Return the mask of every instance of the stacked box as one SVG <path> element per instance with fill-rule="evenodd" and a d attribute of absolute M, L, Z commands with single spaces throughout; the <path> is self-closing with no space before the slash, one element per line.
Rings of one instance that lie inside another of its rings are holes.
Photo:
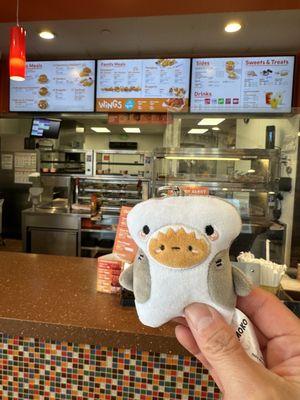
<path fill-rule="evenodd" d="M 122 206 L 118 223 L 115 241 L 114 244 L 113 253 L 118 255 L 121 258 L 129 262 L 133 262 L 137 251 L 137 246 L 133 240 L 128 230 L 127 223 L 127 216 L 130 211 L 133 207 Z"/>
<path fill-rule="evenodd" d="M 127 216 L 132 207 L 123 206 L 121 209 L 114 246 L 112 254 L 106 255 L 98 258 L 97 279 L 97 290 L 101 292 L 110 293 L 118 293 L 121 289 L 119 282 L 119 277 L 123 267 L 133 262 L 137 251 L 137 247 L 129 233 L 127 225 Z"/>
<path fill-rule="evenodd" d="M 116 293 L 120 292 L 119 278 L 124 262 L 115 255 L 113 254 L 109 254 L 98 258 L 97 273 L 97 291 L 108 293 Z"/>

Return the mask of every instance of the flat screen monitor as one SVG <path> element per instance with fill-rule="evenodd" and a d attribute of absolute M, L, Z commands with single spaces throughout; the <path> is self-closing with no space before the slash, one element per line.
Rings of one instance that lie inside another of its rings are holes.
<path fill-rule="evenodd" d="M 104 112 L 188 112 L 189 103 L 190 58 L 166 58 L 164 59 L 142 59 L 102 60 L 98 60 L 97 65 L 96 104 L 96 111 Z"/>
<path fill-rule="evenodd" d="M 61 122 L 62 121 L 57 119 L 41 118 L 37 117 L 33 119 L 32 124 L 30 136 L 32 137 L 39 138 L 45 138 L 58 139 Z"/>
<path fill-rule="evenodd" d="M 292 104 L 293 82 L 295 56 L 265 56 L 263 57 L 237 57 L 215 58 L 193 58 L 192 63 L 191 104 L 190 111 L 196 113 L 291 113 Z"/>
<path fill-rule="evenodd" d="M 10 81 L 10 111 L 17 112 L 94 112 L 95 83 L 95 60 L 74 61 L 32 61 L 26 63 L 26 77 L 24 81 Z"/>

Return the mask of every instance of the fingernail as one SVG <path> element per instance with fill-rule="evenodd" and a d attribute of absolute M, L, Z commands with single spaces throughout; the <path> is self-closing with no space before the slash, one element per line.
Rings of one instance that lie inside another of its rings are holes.
<path fill-rule="evenodd" d="M 194 303 L 186 307 L 184 311 L 185 315 L 192 325 L 194 329 L 200 332 L 201 331 L 208 327 L 211 323 L 213 319 L 212 316 L 210 309 L 206 304 L 200 303 Z"/>

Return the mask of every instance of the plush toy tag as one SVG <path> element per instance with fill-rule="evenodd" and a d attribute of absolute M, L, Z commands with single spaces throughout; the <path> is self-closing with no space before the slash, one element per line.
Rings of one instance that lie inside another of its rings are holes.
<path fill-rule="evenodd" d="M 231 325 L 234 329 L 236 333 L 237 337 L 241 344 L 244 349 L 251 358 L 256 361 L 264 365 L 264 361 L 258 342 L 254 328 L 252 323 L 248 317 L 238 309 L 235 309 Z"/>

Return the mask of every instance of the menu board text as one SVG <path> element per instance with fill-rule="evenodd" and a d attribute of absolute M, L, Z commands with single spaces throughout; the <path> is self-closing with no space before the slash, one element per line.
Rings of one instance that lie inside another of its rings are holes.
<path fill-rule="evenodd" d="M 293 81 L 294 57 L 289 56 L 269 57 L 219 58 L 193 59 L 191 94 L 191 112 L 209 112 L 213 113 L 222 112 L 238 112 L 253 113 L 257 112 L 276 113 L 290 112 L 291 110 Z"/>
<path fill-rule="evenodd" d="M 169 112 L 167 111 L 179 112 L 188 111 L 190 63 L 190 59 L 145 59 L 143 60 L 99 60 L 97 71 L 96 111 L 105 112 Z"/>
<path fill-rule="evenodd" d="M 10 81 L 10 111 L 28 112 L 79 111 L 94 111 L 95 66 L 95 61 L 86 61 L 57 61 L 27 62 L 26 67 L 26 77 L 24 82 Z"/>

